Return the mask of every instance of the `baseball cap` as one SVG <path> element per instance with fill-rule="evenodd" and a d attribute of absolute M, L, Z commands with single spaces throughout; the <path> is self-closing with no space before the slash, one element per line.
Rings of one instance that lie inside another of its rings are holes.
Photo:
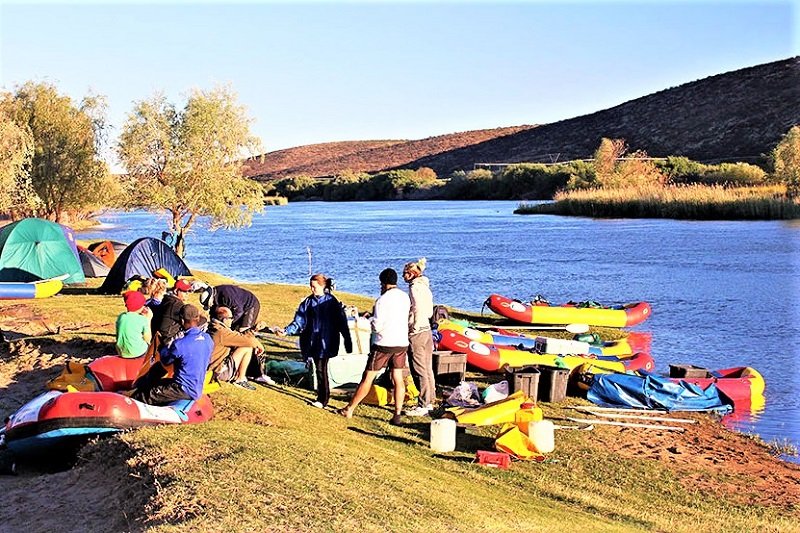
<path fill-rule="evenodd" d="M 145 304 L 146 300 L 144 294 L 138 291 L 128 291 L 123 294 L 124 302 L 127 310 L 130 312 L 134 312 L 140 310 Z"/>
<path fill-rule="evenodd" d="M 187 292 L 191 292 L 192 291 L 192 287 L 190 283 L 185 280 L 181 279 L 176 282 L 174 288 L 177 291 Z"/>

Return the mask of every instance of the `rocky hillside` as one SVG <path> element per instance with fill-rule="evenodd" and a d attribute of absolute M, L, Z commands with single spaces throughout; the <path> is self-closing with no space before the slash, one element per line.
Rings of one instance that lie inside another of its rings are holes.
<path fill-rule="evenodd" d="M 415 141 L 382 141 L 313 145 L 265 154 L 261 163 L 249 162 L 248 175 L 267 179 L 299 174 L 315 176 L 331 175 L 344 169 L 376 171 L 394 168 L 431 167 L 442 177 L 458 169 L 472 169 L 476 162 L 536 162 L 590 157 L 602 137 L 625 139 L 631 149 L 641 149 L 653 156 L 682 155 L 701 161 L 753 161 L 771 150 L 788 128 L 800 122 L 800 56 L 705 78 L 636 99 L 602 111 L 536 127 L 524 126 L 452 134 Z"/>
<path fill-rule="evenodd" d="M 333 175 L 344 170 L 350 170 L 360 172 L 375 172 L 391 168 L 410 168 L 415 160 L 448 152 L 532 128 L 534 126 L 518 126 L 483 130 L 479 130 L 443 135 L 417 140 L 354 141 L 314 144 L 271 152 L 255 158 L 248 159 L 245 163 L 244 172 L 246 176 L 258 179 L 277 179 L 293 175 L 305 175 L 316 177 Z"/>

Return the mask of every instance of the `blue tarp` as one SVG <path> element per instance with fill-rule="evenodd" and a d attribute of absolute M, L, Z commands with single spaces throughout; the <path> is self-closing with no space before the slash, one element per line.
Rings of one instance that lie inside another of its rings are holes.
<path fill-rule="evenodd" d="M 732 409 L 724 403 L 716 386 L 711 384 L 705 391 L 697 385 L 681 381 L 675 382 L 668 378 L 646 373 L 642 375 L 628 374 L 596 374 L 587 395 L 588 400 L 598 405 L 610 407 L 623 407 L 653 409 L 665 409 L 669 411 L 705 411 L 712 410 L 724 412 Z"/>

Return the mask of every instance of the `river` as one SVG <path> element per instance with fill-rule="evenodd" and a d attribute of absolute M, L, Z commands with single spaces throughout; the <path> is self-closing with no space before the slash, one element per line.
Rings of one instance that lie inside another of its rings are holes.
<path fill-rule="evenodd" d="M 653 317 L 633 330 L 651 332 L 656 371 L 667 372 L 669 363 L 685 363 L 713 369 L 750 365 L 760 371 L 767 382 L 765 410 L 728 421 L 734 428 L 800 446 L 800 378 L 797 361 L 800 354 L 800 289 L 800 221 L 682 221 L 658 219 L 597 219 L 573 217 L 514 215 L 515 201 L 430 201 L 414 202 L 298 203 L 267 208 L 248 229 L 208 232 L 201 226 L 188 236 L 186 261 L 191 268 L 217 272 L 241 281 L 307 284 L 309 270 L 326 273 L 336 280 L 337 290 L 376 296 L 379 289 L 377 275 L 385 266 L 400 270 L 405 262 L 425 256 L 436 302 L 478 312 L 487 296 L 493 292 L 528 301 L 540 293 L 553 303 L 591 299 L 607 304 L 646 300 L 652 304 Z M 103 225 L 80 234 L 81 239 L 105 238 L 127 242 L 142 236 L 159 236 L 167 226 L 166 217 L 143 212 L 108 212 L 99 217 Z"/>

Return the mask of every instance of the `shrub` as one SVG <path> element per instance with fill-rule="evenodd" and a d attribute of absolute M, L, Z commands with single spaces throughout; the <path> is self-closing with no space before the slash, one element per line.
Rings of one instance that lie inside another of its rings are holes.
<path fill-rule="evenodd" d="M 306 175 L 299 175 L 284 178 L 275 182 L 275 190 L 278 195 L 287 197 L 290 200 L 297 199 L 301 197 L 317 196 L 317 181 Z"/>
<path fill-rule="evenodd" d="M 668 183 L 674 184 L 697 183 L 708 170 L 708 166 L 683 156 L 670 156 L 665 160 L 654 163 L 665 176 Z"/>
<path fill-rule="evenodd" d="M 700 177 L 699 182 L 708 185 L 741 186 L 755 185 L 764 184 L 766 177 L 766 172 L 757 166 L 746 163 L 738 162 L 740 163 L 723 163 L 719 165 L 709 166 L 707 172 Z"/>
<path fill-rule="evenodd" d="M 449 181 L 443 188 L 442 193 L 444 198 L 449 199 L 464 199 L 468 200 L 481 199 L 490 199 L 494 186 L 494 176 L 492 172 L 486 169 L 476 169 L 468 172 L 462 171 L 457 171 L 452 174 Z"/>
<path fill-rule="evenodd" d="M 550 199 L 556 191 L 566 185 L 569 179 L 569 175 L 560 171 L 557 166 L 549 166 L 541 164 L 519 164 L 506 167 L 499 176 L 497 187 L 494 193 L 494 198 L 511 199 Z"/>
<path fill-rule="evenodd" d="M 573 161 L 563 164 L 557 165 L 558 171 L 567 175 L 568 177 L 565 188 L 568 190 L 594 188 L 598 186 L 596 176 L 594 165 L 590 162 L 584 161 Z"/>
<path fill-rule="evenodd" d="M 787 133 L 778 144 L 771 154 L 771 160 L 773 168 L 773 175 L 778 182 L 786 184 L 786 193 L 789 198 L 795 198 L 800 196 L 800 126 L 794 126 Z"/>

